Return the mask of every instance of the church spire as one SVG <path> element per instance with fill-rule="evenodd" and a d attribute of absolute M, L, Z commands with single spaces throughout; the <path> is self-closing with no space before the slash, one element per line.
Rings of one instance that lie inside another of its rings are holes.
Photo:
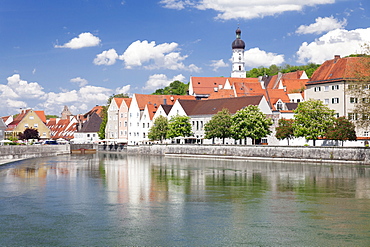
<path fill-rule="evenodd" d="M 239 27 L 238 27 L 236 31 L 236 38 L 233 42 L 232 45 L 232 68 L 231 77 L 245 78 L 246 76 L 245 68 L 244 55 L 245 44 L 243 40 L 241 38 L 241 31 Z"/>

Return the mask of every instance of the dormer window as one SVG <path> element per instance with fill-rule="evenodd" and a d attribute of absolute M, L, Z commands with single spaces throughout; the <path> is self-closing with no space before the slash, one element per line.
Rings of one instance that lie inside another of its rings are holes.
<path fill-rule="evenodd" d="M 276 109 L 279 110 L 283 110 L 283 103 L 280 101 L 279 100 L 276 104 Z"/>

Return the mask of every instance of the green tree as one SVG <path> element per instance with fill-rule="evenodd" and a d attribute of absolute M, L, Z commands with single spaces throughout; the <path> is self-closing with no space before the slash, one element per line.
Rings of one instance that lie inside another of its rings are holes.
<path fill-rule="evenodd" d="M 20 137 L 18 138 L 22 140 L 37 139 L 38 141 L 39 137 L 39 133 L 37 129 L 30 128 L 26 128 L 23 133 L 20 133 L 18 137 Z"/>
<path fill-rule="evenodd" d="M 334 124 L 328 128 L 326 135 L 326 139 L 333 140 L 338 140 L 342 141 L 342 147 L 343 145 L 343 141 L 348 140 L 352 141 L 357 139 L 356 134 L 355 128 L 354 124 L 344 117 L 339 117 L 334 120 Z"/>
<path fill-rule="evenodd" d="M 294 110 L 295 115 L 293 125 L 294 132 L 294 136 L 299 137 L 304 137 L 309 140 L 313 140 L 313 144 L 315 145 L 318 138 L 324 137 L 327 132 L 328 128 L 333 125 L 334 119 L 334 111 L 325 106 L 320 100 L 316 100 L 310 99 L 310 100 L 299 103 L 297 109 Z"/>
<path fill-rule="evenodd" d="M 59 118 L 59 116 L 55 115 L 45 115 L 45 116 L 47 120 L 53 118 Z"/>
<path fill-rule="evenodd" d="M 163 89 L 158 89 L 152 94 L 155 95 L 186 95 L 189 85 L 179 81 L 175 81 L 171 83 L 169 83 L 171 84 Z"/>
<path fill-rule="evenodd" d="M 279 125 L 276 129 L 276 133 L 275 135 L 277 139 L 282 140 L 287 139 L 289 146 L 289 140 L 293 138 L 294 137 L 293 124 L 293 120 L 291 119 L 287 119 L 281 118 L 283 119 L 279 119 L 278 124 Z"/>
<path fill-rule="evenodd" d="M 255 144 L 255 140 L 266 136 L 271 133 L 269 127 L 273 124 L 271 119 L 267 118 L 266 115 L 259 110 L 258 106 L 250 105 L 238 111 L 231 117 L 232 121 L 231 132 L 234 139 L 239 140 L 246 139 L 248 137 L 253 139 L 253 144 Z"/>
<path fill-rule="evenodd" d="M 352 113 L 354 115 L 353 119 L 356 125 L 361 128 L 370 128 L 370 43 L 362 45 L 363 54 L 350 55 L 357 57 L 356 61 L 353 65 L 353 68 L 348 68 L 353 71 L 353 81 L 350 82 L 348 86 L 348 90 L 353 102 L 354 107 Z"/>
<path fill-rule="evenodd" d="M 158 116 L 154 121 L 153 125 L 150 129 L 148 135 L 149 139 L 155 141 L 153 140 L 158 140 L 162 142 L 163 140 L 167 138 L 168 126 L 168 122 L 167 118 L 163 116 Z"/>
<path fill-rule="evenodd" d="M 229 110 L 224 108 L 224 109 L 220 111 L 212 117 L 210 121 L 206 123 L 204 127 L 205 131 L 205 138 L 208 139 L 213 139 L 213 144 L 214 142 L 214 138 L 222 138 L 223 142 L 224 145 L 225 141 L 225 138 L 231 137 L 231 115 L 229 111 Z"/>
<path fill-rule="evenodd" d="M 102 120 L 98 134 L 98 135 L 101 140 L 105 139 L 105 130 L 107 122 L 107 117 L 108 119 L 107 112 L 107 108 L 109 107 L 105 106 L 102 106 L 102 113 L 101 111 L 102 116 Z"/>
<path fill-rule="evenodd" d="M 317 64 L 309 63 L 310 64 L 299 66 L 294 66 L 287 64 L 286 64 L 282 66 L 272 65 L 268 68 L 262 67 L 254 68 L 248 71 L 246 71 L 246 77 L 251 78 L 255 78 L 261 76 L 267 75 L 270 76 L 278 74 L 279 72 L 284 73 L 294 72 L 300 70 L 304 70 L 309 78 L 311 77 L 313 73 L 320 65 L 321 64 Z"/>
<path fill-rule="evenodd" d="M 190 118 L 186 116 L 183 116 L 177 115 L 175 116 L 174 116 L 170 119 L 168 127 L 168 138 L 173 138 L 183 136 L 181 137 L 186 137 L 191 135 L 192 134 L 191 130 Z"/>

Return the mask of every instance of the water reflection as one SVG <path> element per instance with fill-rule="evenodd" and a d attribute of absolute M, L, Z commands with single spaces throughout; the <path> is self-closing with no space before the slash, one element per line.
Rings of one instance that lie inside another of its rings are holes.
<path fill-rule="evenodd" d="M 7 245 L 93 245 L 237 245 L 241 244 L 258 245 L 349 245 L 366 246 L 370 241 L 370 170 L 367 166 L 284 163 L 188 158 L 153 156 L 133 156 L 116 153 L 100 153 L 92 155 L 77 155 L 27 160 L 0 167 L 0 198 L 2 205 L 0 212 L 0 240 Z M 23 234 L 21 238 L 13 238 L 18 234 Z"/>

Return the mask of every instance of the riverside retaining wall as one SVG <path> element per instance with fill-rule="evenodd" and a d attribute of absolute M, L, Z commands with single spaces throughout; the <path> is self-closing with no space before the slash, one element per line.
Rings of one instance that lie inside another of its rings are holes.
<path fill-rule="evenodd" d="M 131 154 L 152 155 L 185 155 L 189 156 L 194 155 L 215 156 L 219 157 L 232 158 L 260 159 L 283 160 L 309 162 L 350 162 L 364 164 L 370 164 L 370 148 L 352 147 L 314 147 L 292 146 L 233 146 L 229 145 L 225 146 L 207 145 L 148 145 L 146 146 L 127 146 L 127 153 Z"/>
<path fill-rule="evenodd" d="M 69 154 L 70 152 L 70 145 L 13 145 L 7 145 L 5 146 L 0 146 L 0 164 L 11 162 L 16 160 L 23 159 L 39 157 L 56 156 L 56 155 Z"/>

